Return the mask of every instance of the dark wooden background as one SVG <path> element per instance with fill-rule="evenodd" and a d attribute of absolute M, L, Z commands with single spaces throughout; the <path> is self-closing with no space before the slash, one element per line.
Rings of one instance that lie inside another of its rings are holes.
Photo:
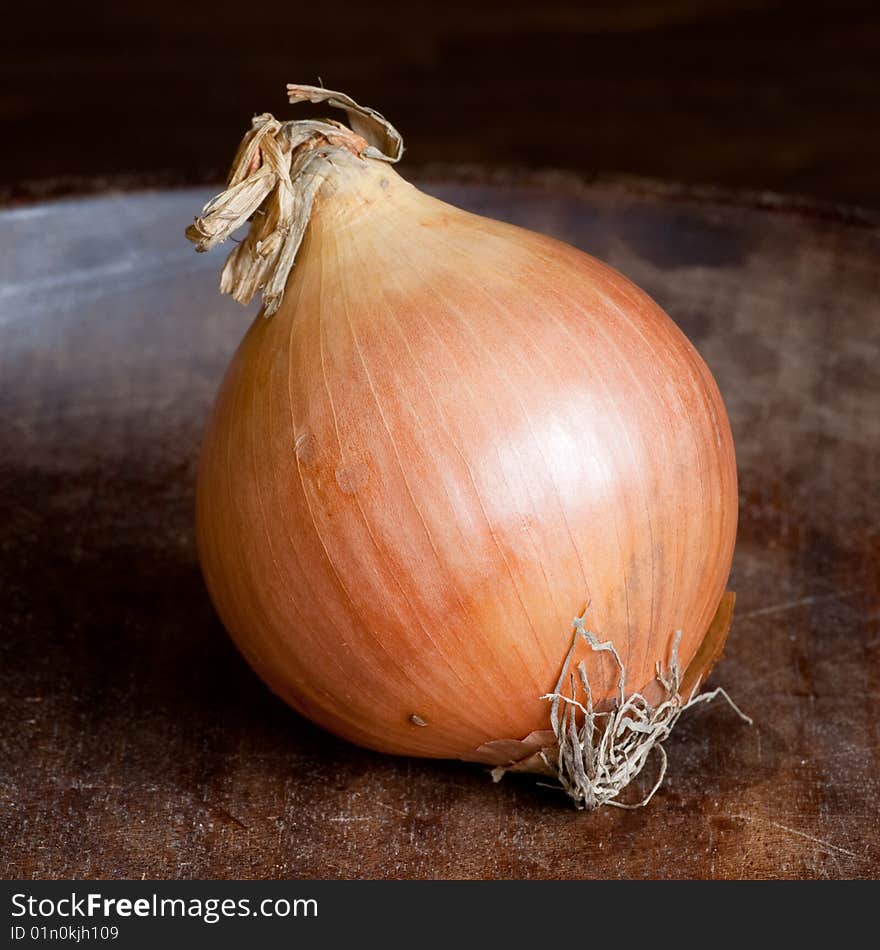
<path fill-rule="evenodd" d="M 0 181 L 13 191 L 25 179 L 55 180 L 53 187 L 71 187 L 71 178 L 148 172 L 156 180 L 197 182 L 222 175 L 252 112 L 285 113 L 284 82 L 323 82 L 383 111 L 404 132 L 410 167 L 439 162 L 567 168 L 586 174 L 624 174 L 711 185 L 806 194 L 835 201 L 880 207 L 880 15 L 873 0 L 839 0 L 817 3 L 800 0 L 540 0 L 433 0 L 390 0 L 371 2 L 268 0 L 252 5 L 236 0 L 154 0 L 143 3 L 17 3 L 4 10 L 0 63 Z"/>
<path fill-rule="evenodd" d="M 880 18 L 871 2 L 803 3 L 756 0 L 597 2 L 320 3 L 156 0 L 150 3 L 17 4 L 5 11 L 0 40 L 0 199 L 31 202 L 0 217 L 0 877 L 876 877 L 880 875 L 878 693 L 880 326 L 880 122 Z M 445 198 L 570 239 L 623 270 L 659 300 L 700 348 L 720 383 L 733 423 L 741 481 L 741 520 L 732 584 L 740 595 L 727 658 L 715 676 L 758 721 L 748 730 L 722 707 L 694 710 L 671 740 L 668 783 L 646 811 L 578 814 L 523 777 L 493 787 L 479 768 L 381 757 L 337 741 L 291 713 L 254 678 L 219 626 L 202 584 L 192 540 L 193 467 L 206 412 L 248 315 L 215 293 L 219 255 L 194 256 L 180 234 L 210 188 L 34 205 L 32 199 L 126 183 L 196 183 L 220 178 L 253 111 L 285 112 L 283 84 L 319 78 L 384 111 L 406 134 L 405 174 L 436 163 L 568 169 L 583 177 L 653 177 L 687 187 L 580 183 L 554 176 L 444 186 Z M 729 188 L 803 194 L 868 210 L 846 211 L 783 198 L 733 196 Z"/>
<path fill-rule="evenodd" d="M 692 339 L 716 376 L 731 418 L 740 477 L 740 522 L 731 585 L 739 595 L 726 657 L 713 675 L 757 721 L 750 729 L 721 703 L 688 712 L 669 741 L 670 769 L 665 785 L 645 810 L 577 813 L 563 796 L 516 775 L 495 786 L 481 767 L 383 756 L 356 748 L 313 727 L 273 697 L 238 655 L 213 612 L 199 572 L 192 535 L 195 461 L 209 406 L 250 313 L 216 292 L 221 253 L 195 255 L 182 237 L 183 227 L 211 193 L 205 188 L 81 199 L 0 211 L 0 347 L 0 877 L 511 877 L 876 877 L 880 872 L 880 583 L 880 228 L 823 212 L 746 206 L 725 200 L 539 178 L 519 185 L 445 185 L 438 193 L 454 203 L 558 235 L 609 261 L 653 294 Z"/>

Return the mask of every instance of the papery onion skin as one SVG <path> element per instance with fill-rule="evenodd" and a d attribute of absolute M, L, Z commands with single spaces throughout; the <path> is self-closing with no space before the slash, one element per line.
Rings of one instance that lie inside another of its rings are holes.
<path fill-rule="evenodd" d="M 722 597 L 732 561 L 737 519 L 736 469 L 731 431 L 715 381 L 696 351 L 666 314 L 630 281 L 596 259 L 548 237 L 467 213 L 420 193 L 382 162 L 341 155 L 321 192 L 279 310 L 269 319 L 256 317 L 231 363 L 204 440 L 197 489 L 197 545 L 209 591 L 223 622 L 254 669 L 279 696 L 313 721 L 354 742 L 383 752 L 478 760 L 480 745 L 548 729 L 547 692 L 552 689 L 572 640 L 572 618 L 589 605 L 590 626 L 614 643 L 626 667 L 628 689 L 650 689 L 658 662 L 667 663 L 673 631 L 682 630 L 681 665 L 693 657 Z M 618 678 L 609 658 L 582 650 L 596 703 L 613 698 Z"/>

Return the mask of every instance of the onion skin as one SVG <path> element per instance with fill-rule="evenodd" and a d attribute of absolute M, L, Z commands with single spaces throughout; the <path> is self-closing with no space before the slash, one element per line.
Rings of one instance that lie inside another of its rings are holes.
<path fill-rule="evenodd" d="M 681 630 L 681 666 L 692 660 L 723 596 L 733 554 L 737 514 L 736 468 L 730 427 L 715 381 L 696 351 L 666 314 L 630 281 L 592 257 L 548 237 L 467 213 L 420 193 L 382 162 L 341 156 L 321 192 L 279 309 L 270 319 L 256 317 L 228 369 L 204 440 L 197 487 L 197 541 L 203 573 L 222 621 L 257 674 L 293 708 L 343 738 L 387 753 L 480 760 L 479 746 L 548 729 L 548 704 L 540 698 L 553 688 L 572 639 L 572 619 L 589 605 L 589 626 L 614 643 L 626 667 L 628 689 L 650 689 L 658 662 L 667 663 L 673 630 Z M 607 656 L 582 652 L 597 704 L 613 700 L 618 676 Z"/>

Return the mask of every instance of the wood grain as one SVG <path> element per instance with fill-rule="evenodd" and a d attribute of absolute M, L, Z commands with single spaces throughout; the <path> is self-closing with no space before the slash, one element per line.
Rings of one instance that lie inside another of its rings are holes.
<path fill-rule="evenodd" d="M 557 176 L 512 184 L 434 183 L 444 199 L 562 237 L 608 261 L 651 293 L 695 342 L 716 376 L 730 413 L 739 460 L 741 522 L 731 585 L 739 597 L 725 658 L 713 675 L 757 722 L 748 729 L 721 703 L 692 711 L 669 742 L 670 770 L 665 786 L 646 810 L 576 813 L 563 797 L 518 776 L 494 786 L 480 767 L 386 757 L 346 745 L 303 721 L 269 694 L 236 653 L 212 611 L 197 566 L 192 533 L 194 464 L 203 425 L 221 375 L 250 317 L 216 292 L 217 258 L 189 252 L 181 231 L 209 194 L 204 190 L 134 193 L 20 208 L 0 213 L 0 486 L 0 872 L 5 877 L 339 877 L 343 878 L 772 877 L 875 877 L 880 871 L 880 783 L 878 590 L 880 449 L 880 231 L 855 220 L 628 187 L 586 187 Z"/>
<path fill-rule="evenodd" d="M 0 36 L 0 127 L 8 147 L 0 150 L 0 187 L 18 182 L 113 173 L 162 173 L 194 183 L 221 176 L 253 112 L 270 111 L 287 118 L 284 83 L 322 81 L 383 112 L 403 131 L 412 163 L 461 162 L 528 167 L 563 167 L 585 174 L 625 174 L 728 187 L 770 189 L 880 208 L 880 69 L 880 20 L 870 0 L 629 0 L 549 0 L 475 4 L 466 0 L 323 0 L 318 5 L 267 0 L 244 15 L 239 0 L 152 0 L 151 4 L 102 3 L 38 5 L 10 4 Z"/>

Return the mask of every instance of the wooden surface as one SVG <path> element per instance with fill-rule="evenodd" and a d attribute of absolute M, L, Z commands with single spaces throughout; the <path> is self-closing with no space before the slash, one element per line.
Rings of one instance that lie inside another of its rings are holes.
<path fill-rule="evenodd" d="M 0 874 L 5 877 L 834 877 L 877 876 L 880 866 L 880 642 L 877 575 L 880 552 L 880 231 L 834 214 L 695 198 L 648 188 L 585 187 L 553 176 L 527 183 L 435 185 L 448 200 L 559 235 L 611 262 L 655 296 L 703 352 L 727 401 L 738 451 L 742 519 L 732 579 L 739 600 L 726 658 L 713 675 L 757 721 L 750 729 L 720 703 L 689 712 L 670 741 L 668 781 L 646 810 L 577 813 L 562 795 L 516 776 L 494 786 L 479 767 L 389 758 L 354 748 L 312 727 L 273 698 L 240 659 L 215 618 L 199 574 L 192 533 L 194 463 L 203 423 L 226 362 L 249 321 L 247 313 L 215 292 L 221 255 L 194 255 L 182 232 L 208 191 L 137 192 L 0 212 L 0 769 Z"/>
<path fill-rule="evenodd" d="M 465 162 L 567 168 L 583 174 L 621 173 L 730 187 L 771 189 L 880 208 L 880 21 L 875 0 L 542 0 L 473 3 L 469 0 L 328 0 L 310 4 L 271 0 L 243 9 L 240 0 L 151 0 L 150 4 L 93 2 L 57 4 L 8 3 L 0 39 L 0 129 L 8 147 L 0 150 L 0 188 L 36 178 L 44 190 L 69 186 L 71 177 L 150 172 L 194 184 L 222 174 L 254 111 L 287 116 L 283 85 L 287 82 L 327 83 L 386 114 L 404 134 L 410 163 Z"/>

